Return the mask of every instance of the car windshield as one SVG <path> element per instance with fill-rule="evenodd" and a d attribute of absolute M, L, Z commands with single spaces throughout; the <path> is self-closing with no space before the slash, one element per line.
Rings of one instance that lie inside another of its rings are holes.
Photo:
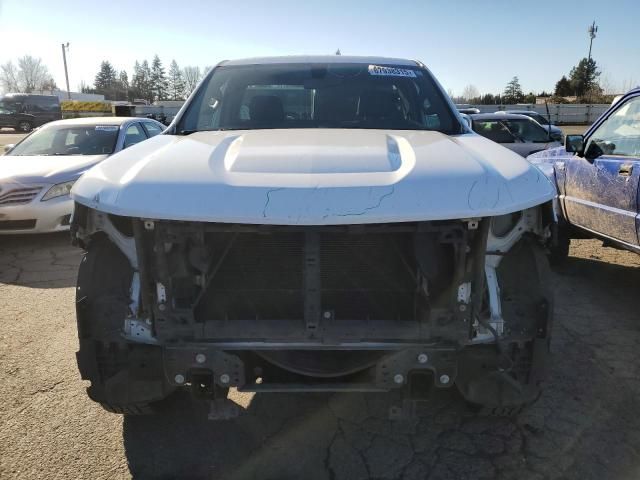
<path fill-rule="evenodd" d="M 549 123 L 547 119 L 542 115 L 537 113 L 527 113 L 524 115 L 526 115 L 533 119 L 541 125 L 548 125 Z"/>
<path fill-rule="evenodd" d="M 116 143 L 119 129 L 119 125 L 94 125 L 50 125 L 36 131 L 26 138 L 6 155 L 15 156 L 40 155 L 44 156 L 67 155 L 97 155 L 113 153 Z"/>
<path fill-rule="evenodd" d="M 218 67 L 201 86 L 177 127 L 177 134 L 206 130 L 263 129 L 278 128 L 358 128 L 381 129 L 433 130 L 449 133 L 460 133 L 461 125 L 435 82 L 427 71 L 420 68 L 394 67 L 359 64 L 269 64 L 261 65 Z"/>
<path fill-rule="evenodd" d="M 494 119 L 473 120 L 473 130 L 481 135 L 498 143 L 505 143 L 526 142 L 541 143 L 548 142 L 548 133 L 541 127 L 531 120 L 522 118 L 523 119 Z"/>

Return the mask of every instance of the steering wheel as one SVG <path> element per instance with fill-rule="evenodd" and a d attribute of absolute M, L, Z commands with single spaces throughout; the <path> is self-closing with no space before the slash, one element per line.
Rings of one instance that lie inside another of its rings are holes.
<path fill-rule="evenodd" d="M 64 153 L 67 154 L 71 155 L 73 154 L 80 153 L 80 147 L 76 146 L 71 146 L 66 148 Z"/>

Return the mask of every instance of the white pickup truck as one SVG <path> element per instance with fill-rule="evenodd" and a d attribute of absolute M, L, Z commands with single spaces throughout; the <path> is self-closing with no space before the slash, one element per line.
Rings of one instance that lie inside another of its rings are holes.
<path fill-rule="evenodd" d="M 115 155 L 84 174 L 71 191 L 76 204 L 72 224 L 73 240 L 87 251 L 78 278 L 77 313 L 80 342 L 78 362 L 82 377 L 91 381 L 87 394 L 110 411 L 130 414 L 151 412 L 156 403 L 182 387 L 211 402 L 211 418 L 222 418 L 234 413 L 225 394 L 231 386 L 243 391 L 403 391 L 412 406 L 434 389 L 456 387 L 469 402 L 495 413 L 511 413 L 537 398 L 548 352 L 553 305 L 545 253 L 553 217 L 554 187 L 538 169 L 516 154 L 470 131 L 443 90 L 423 63 L 403 59 L 333 56 L 264 58 L 222 62 L 207 75 L 165 133 Z"/>

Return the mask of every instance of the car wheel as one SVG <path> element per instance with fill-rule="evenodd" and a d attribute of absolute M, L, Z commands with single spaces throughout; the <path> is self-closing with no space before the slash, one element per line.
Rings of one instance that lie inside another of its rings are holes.
<path fill-rule="evenodd" d="M 80 265 L 76 293 L 76 306 L 80 349 L 76 356 L 82 379 L 90 380 L 91 384 L 87 389 L 88 396 L 109 412 L 133 415 L 154 413 L 160 402 L 173 391 L 164 379 L 161 347 L 129 342 L 121 336 L 125 319 L 129 312 L 130 296 L 129 292 L 133 273 L 128 260 L 118 248 L 105 237 L 99 237 L 90 243 Z"/>
<path fill-rule="evenodd" d="M 20 122 L 19 122 L 16 129 L 19 131 L 27 133 L 31 131 L 33 127 L 31 123 L 27 121 L 22 121 Z"/>

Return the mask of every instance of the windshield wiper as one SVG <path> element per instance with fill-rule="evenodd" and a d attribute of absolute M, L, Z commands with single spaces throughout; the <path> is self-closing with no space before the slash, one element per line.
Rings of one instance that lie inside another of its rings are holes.
<path fill-rule="evenodd" d="M 196 132 L 197 132 L 201 130 L 194 129 L 192 130 L 181 130 L 176 134 L 181 135 L 185 135 L 183 136 L 189 135 Z"/>

